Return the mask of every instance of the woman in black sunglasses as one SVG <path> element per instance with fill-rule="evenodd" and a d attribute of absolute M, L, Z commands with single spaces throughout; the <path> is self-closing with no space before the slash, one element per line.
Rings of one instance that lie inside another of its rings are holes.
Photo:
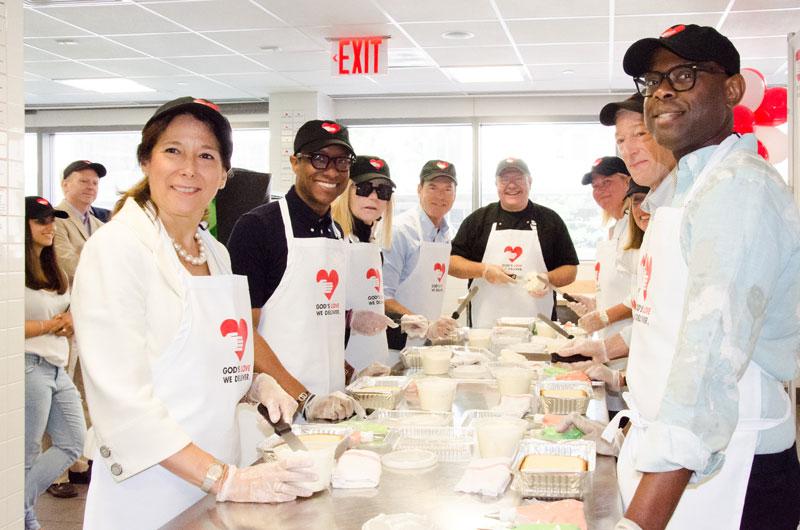
<path fill-rule="evenodd" d="M 367 310 L 384 314 L 381 248 L 391 248 L 392 195 L 396 186 L 391 178 L 388 164 L 381 158 L 374 156 L 358 156 L 350 171 L 350 179 L 346 191 L 338 197 L 332 205 L 332 217 L 341 227 L 345 238 L 349 240 L 349 276 L 347 286 L 347 307 L 356 310 Z M 347 343 L 344 359 L 361 375 L 388 375 L 391 363 L 385 332 L 375 336 L 351 335 Z"/>

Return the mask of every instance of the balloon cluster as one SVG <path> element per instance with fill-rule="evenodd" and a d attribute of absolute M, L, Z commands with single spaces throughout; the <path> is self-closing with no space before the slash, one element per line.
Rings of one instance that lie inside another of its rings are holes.
<path fill-rule="evenodd" d="M 783 87 L 767 87 L 763 74 L 757 70 L 750 68 L 742 68 L 741 73 L 745 80 L 746 84 L 745 92 L 739 104 L 733 109 L 734 121 L 733 130 L 741 134 L 754 133 L 758 141 L 758 152 L 764 159 L 776 164 L 786 159 L 788 152 L 788 140 L 787 135 L 775 127 L 786 122 L 787 118 L 787 89 Z"/>

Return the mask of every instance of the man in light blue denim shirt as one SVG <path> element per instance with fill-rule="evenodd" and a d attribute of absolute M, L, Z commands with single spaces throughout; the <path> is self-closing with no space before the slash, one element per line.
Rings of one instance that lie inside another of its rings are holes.
<path fill-rule="evenodd" d="M 732 110 L 744 93 L 744 81 L 739 72 L 739 55 L 729 40 L 712 28 L 680 24 L 667 29 L 658 39 L 643 39 L 633 44 L 624 57 L 624 66 L 645 98 L 645 123 L 658 142 L 672 151 L 678 161 L 673 198 L 655 211 L 643 243 L 634 310 L 634 328 L 627 376 L 633 425 L 620 454 L 618 476 L 627 512 L 616 528 L 766 528 L 795 529 L 800 519 L 800 466 L 797 461 L 793 415 L 780 382 L 796 377 L 800 338 L 800 215 L 790 193 L 776 171 L 756 155 L 756 138 L 732 136 Z"/>

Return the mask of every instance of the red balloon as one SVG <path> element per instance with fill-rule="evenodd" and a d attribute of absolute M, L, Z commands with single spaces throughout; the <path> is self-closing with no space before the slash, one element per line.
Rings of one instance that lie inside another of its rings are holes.
<path fill-rule="evenodd" d="M 785 123 L 787 119 L 787 89 L 784 87 L 771 87 L 766 90 L 761 104 L 754 113 L 756 125 L 773 127 Z"/>
<path fill-rule="evenodd" d="M 733 116 L 734 122 L 733 127 L 733 131 L 742 134 L 752 133 L 754 124 L 754 114 L 752 110 L 742 105 L 736 105 L 733 110 Z"/>
<path fill-rule="evenodd" d="M 768 152 L 766 148 L 761 141 L 757 141 L 757 149 L 758 155 L 759 155 L 767 161 L 769 161 L 769 156 Z"/>

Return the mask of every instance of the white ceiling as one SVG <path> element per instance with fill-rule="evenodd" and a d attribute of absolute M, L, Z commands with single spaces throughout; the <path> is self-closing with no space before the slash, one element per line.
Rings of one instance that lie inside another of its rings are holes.
<path fill-rule="evenodd" d="M 633 83 L 621 70 L 621 60 L 626 48 L 637 38 L 656 35 L 675 23 L 711 24 L 732 39 L 742 55 L 742 65 L 762 70 L 770 84 L 787 84 L 786 33 L 800 30 L 800 3 L 796 0 L 276 0 L 122 0 L 32 8 L 27 0 L 24 12 L 26 103 L 31 106 L 92 105 L 153 103 L 188 94 L 219 101 L 265 101 L 273 91 L 318 91 L 332 96 L 367 95 L 440 94 L 457 95 L 548 92 L 603 93 L 633 90 Z M 332 75 L 329 37 L 389 35 L 389 74 L 362 78 L 339 78 Z M 526 78 L 524 82 L 463 84 L 453 80 L 444 68 L 451 66 L 489 66 L 494 65 L 523 65 Z M 62 85 L 54 79 L 128 77 L 157 91 L 149 93 L 104 95 Z M 446 40 L 441 33 L 462 30 L 475 34 L 470 40 Z M 277 46 L 276 52 L 262 49 Z"/>

